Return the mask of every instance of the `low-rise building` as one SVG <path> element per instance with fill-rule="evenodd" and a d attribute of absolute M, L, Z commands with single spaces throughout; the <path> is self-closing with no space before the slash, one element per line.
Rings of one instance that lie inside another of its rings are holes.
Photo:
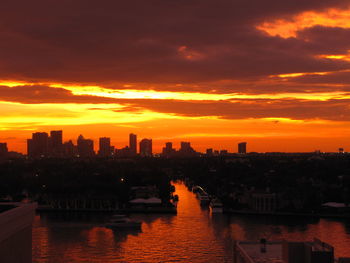
<path fill-rule="evenodd" d="M 334 248 L 330 245 L 315 238 L 313 241 L 301 242 L 279 241 L 267 241 L 262 238 L 260 242 L 248 241 L 236 241 L 234 245 L 234 263 L 331 263 L 350 262 L 348 258 L 344 258 L 334 259 Z"/>

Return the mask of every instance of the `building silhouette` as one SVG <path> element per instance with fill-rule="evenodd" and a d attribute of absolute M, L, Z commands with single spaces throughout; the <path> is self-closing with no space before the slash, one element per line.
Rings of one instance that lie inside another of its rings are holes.
<path fill-rule="evenodd" d="M 137 135 L 132 133 L 130 134 L 129 135 L 129 151 L 131 156 L 136 156 L 137 154 Z"/>
<path fill-rule="evenodd" d="M 110 157 L 112 155 L 112 151 L 110 142 L 110 138 L 106 137 L 102 137 L 100 138 L 99 139 L 99 148 L 98 155 L 102 157 Z"/>
<path fill-rule="evenodd" d="M 206 155 L 209 156 L 213 156 L 213 149 L 212 148 L 208 148 L 207 150 L 206 148 Z"/>
<path fill-rule="evenodd" d="M 167 142 L 165 146 L 166 147 L 163 147 L 162 151 L 162 155 L 165 157 L 172 157 L 176 154 L 176 150 L 173 147 L 173 146 L 172 142 Z"/>
<path fill-rule="evenodd" d="M 78 152 L 77 151 L 77 147 L 73 144 L 72 140 L 68 140 L 70 141 L 64 143 L 63 146 L 63 156 L 67 158 L 71 158 L 77 156 Z"/>
<path fill-rule="evenodd" d="M 92 157 L 95 155 L 94 148 L 93 140 L 89 139 L 85 139 L 82 135 L 79 135 L 77 142 L 77 148 L 79 157 Z"/>
<path fill-rule="evenodd" d="M 8 150 L 7 143 L 0 143 L 0 158 L 3 158 L 8 156 Z"/>
<path fill-rule="evenodd" d="M 180 145 L 181 145 L 179 150 L 178 152 L 180 156 L 186 157 L 191 156 L 195 156 L 196 154 L 195 150 L 192 148 L 190 142 L 181 142 Z"/>
<path fill-rule="evenodd" d="M 247 143 L 245 142 L 240 142 L 242 143 L 238 143 L 238 153 L 241 154 L 246 154 L 246 147 Z"/>
<path fill-rule="evenodd" d="M 62 130 L 57 130 L 59 131 L 50 131 L 49 146 L 49 155 L 55 157 L 62 157 L 63 155 L 63 149 Z"/>
<path fill-rule="evenodd" d="M 47 133 L 45 132 L 37 132 L 32 134 L 32 138 L 27 140 L 27 148 L 28 156 L 34 158 L 41 157 L 45 157 L 48 155 L 49 137 Z"/>
<path fill-rule="evenodd" d="M 145 156 L 149 157 L 152 156 L 152 139 L 142 139 L 140 142 L 139 146 L 140 148 L 140 154 L 141 156 Z"/>

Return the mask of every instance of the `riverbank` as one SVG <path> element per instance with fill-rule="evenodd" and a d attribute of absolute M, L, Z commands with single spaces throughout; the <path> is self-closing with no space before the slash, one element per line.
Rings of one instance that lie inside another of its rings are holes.
<path fill-rule="evenodd" d="M 82 208 L 55 208 L 48 206 L 42 206 L 37 206 L 39 207 L 35 210 L 38 212 L 88 212 L 115 213 L 121 213 L 119 214 L 128 213 L 143 213 L 147 214 L 152 213 L 176 214 L 178 212 L 177 211 L 176 207 L 152 207 L 136 208 L 114 209 L 98 209 L 92 208 L 94 209 Z"/>
<path fill-rule="evenodd" d="M 225 207 L 223 213 L 229 214 L 248 215 L 257 216 L 261 215 L 262 216 L 272 216 L 291 217 L 291 216 L 295 217 L 299 217 L 320 218 L 335 218 L 346 219 L 350 218 L 350 215 L 346 214 L 347 215 L 341 214 L 330 214 L 310 213 L 303 213 L 283 212 L 263 212 L 247 210 L 243 210 L 225 209 Z"/>

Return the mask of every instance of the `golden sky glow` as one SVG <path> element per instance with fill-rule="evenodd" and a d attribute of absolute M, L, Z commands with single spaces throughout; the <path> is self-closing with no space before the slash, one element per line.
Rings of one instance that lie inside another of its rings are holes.
<path fill-rule="evenodd" d="M 40 130 L 48 131 L 52 129 L 65 129 L 65 139 L 75 139 L 79 133 L 96 139 L 100 136 L 110 136 L 117 147 L 123 147 L 127 142 L 127 133 L 136 132 L 142 137 L 152 137 L 155 141 L 155 151 L 161 151 L 162 144 L 169 140 L 178 143 L 182 140 L 195 140 L 198 150 L 204 151 L 206 146 L 215 148 L 217 144 L 234 152 L 234 141 L 244 140 L 260 142 L 272 137 L 287 140 L 287 138 L 300 138 L 300 140 L 307 140 L 315 137 L 324 138 L 329 136 L 329 127 L 333 127 L 331 132 L 332 136 L 337 137 L 345 133 L 350 135 L 350 128 L 343 129 L 348 124 L 320 119 L 308 120 L 274 117 L 252 118 L 237 120 L 223 119 L 219 116 L 185 116 L 172 113 L 163 113 L 143 108 L 130 109 L 128 104 L 108 103 L 93 104 L 89 103 L 52 103 L 26 104 L 2 101 L 0 105 L 2 112 L 0 123 L 3 138 L 17 130 L 22 129 L 21 141 L 9 139 L 12 148 L 21 151 L 25 151 L 25 138 L 29 138 L 31 133 Z M 72 92 L 73 96 L 86 95 L 122 99 L 132 99 L 141 101 L 146 99 L 184 101 L 217 101 L 228 100 L 232 103 L 242 99 L 253 100 L 249 104 L 261 99 L 280 100 L 291 98 L 309 101 L 323 101 L 341 99 L 350 99 L 350 94 L 343 92 L 286 93 L 270 94 L 223 94 L 180 92 L 166 92 L 151 90 L 111 90 L 96 86 L 87 86 L 60 84 L 48 84 L 52 87 L 65 89 Z M 3 82 L 2 83 L 13 88 L 22 85 L 34 85 L 33 83 Z M 263 151 L 263 147 L 258 144 L 251 149 L 257 151 Z M 209 143 L 205 144 L 206 138 L 211 138 L 214 144 Z M 307 150 L 311 150 L 317 146 L 311 144 Z M 278 144 L 269 150 L 278 150 Z M 318 130 L 317 135 L 312 131 Z M 230 147 L 224 147 L 229 143 Z"/>
<path fill-rule="evenodd" d="M 321 101 L 341 99 L 350 99 L 350 92 L 341 92 L 337 91 L 331 92 L 295 93 L 291 92 L 287 93 L 281 93 L 273 94 L 269 93 L 263 94 L 251 94 L 237 93 L 221 94 L 209 93 L 187 92 L 181 92 L 159 91 L 150 89 L 148 90 L 126 89 L 109 89 L 98 86 L 71 85 L 67 84 L 54 84 L 40 83 L 55 88 L 62 88 L 72 92 L 73 95 L 86 95 L 100 97 L 119 99 L 143 99 L 166 100 L 200 101 L 215 101 L 245 99 L 286 99 L 290 98 L 304 100 L 310 100 Z M 320 72 L 316 72 L 314 73 L 294 73 L 277 75 L 281 78 L 291 78 L 309 75 L 325 75 L 330 73 Z M 6 85 L 10 87 L 13 87 L 25 85 L 35 85 L 35 83 L 24 83 L 12 81 L 10 82 L 0 81 L 0 85 Z M 81 105 L 70 106 L 68 108 L 81 108 Z M 83 109 L 92 108 L 92 105 L 88 105 Z M 106 107 L 106 105 L 102 106 L 100 105 L 101 109 Z"/>

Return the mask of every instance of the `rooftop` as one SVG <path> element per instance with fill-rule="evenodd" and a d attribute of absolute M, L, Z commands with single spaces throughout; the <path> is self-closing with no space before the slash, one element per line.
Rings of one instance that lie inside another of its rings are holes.
<path fill-rule="evenodd" d="M 4 204 L 0 203 L 0 213 L 7 211 L 16 207 L 15 205 L 8 204 Z"/>

